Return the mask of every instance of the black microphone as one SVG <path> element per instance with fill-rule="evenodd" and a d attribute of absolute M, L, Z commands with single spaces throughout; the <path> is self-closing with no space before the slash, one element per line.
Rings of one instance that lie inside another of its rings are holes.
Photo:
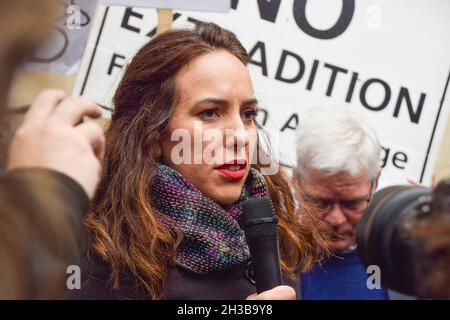
<path fill-rule="evenodd" d="M 257 293 L 272 289 L 277 286 L 282 285 L 282 280 L 279 260 L 277 230 L 277 224 L 278 222 L 272 202 L 268 197 L 247 200 L 243 205 L 243 214 L 241 222 L 249 248 L 252 262 L 256 285 Z"/>

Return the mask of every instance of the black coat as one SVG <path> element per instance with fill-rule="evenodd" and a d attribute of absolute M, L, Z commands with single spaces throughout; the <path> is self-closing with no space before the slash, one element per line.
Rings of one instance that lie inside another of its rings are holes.
<path fill-rule="evenodd" d="M 246 262 L 222 271 L 211 272 L 205 275 L 198 274 L 181 268 L 175 268 L 170 271 L 168 275 L 166 291 L 163 299 L 170 300 L 244 300 L 250 295 L 256 293 L 256 288 L 254 284 L 251 265 Z M 84 277 L 81 286 L 81 290 L 72 290 L 68 295 L 68 299 L 105 299 L 109 300 L 114 299 L 130 299 L 134 300 L 143 299 L 147 299 L 147 295 L 143 289 L 136 287 L 131 277 L 127 275 L 123 275 L 118 289 L 112 289 L 108 282 L 109 269 L 108 265 L 98 261 L 93 262 L 91 259 L 82 269 L 82 273 Z M 288 284 L 295 288 L 293 283 Z"/>
<path fill-rule="evenodd" d="M 188 270 L 177 268 L 172 269 L 168 275 L 166 288 L 166 292 L 163 299 L 172 300 L 212 300 L 235 299 L 244 299 L 248 296 L 256 292 L 256 288 L 249 273 L 249 268 L 245 262 L 229 269 L 210 273 L 206 275 L 197 274 Z M 89 262 L 85 261 L 82 270 L 82 282 L 80 290 L 74 289 L 68 293 L 68 299 L 105 299 L 109 300 L 114 299 L 130 299 L 135 300 L 148 299 L 147 295 L 144 289 L 136 286 L 130 275 L 124 274 L 120 281 L 119 289 L 113 289 L 108 282 L 108 277 L 110 273 L 110 269 L 108 265 L 92 258 Z"/>

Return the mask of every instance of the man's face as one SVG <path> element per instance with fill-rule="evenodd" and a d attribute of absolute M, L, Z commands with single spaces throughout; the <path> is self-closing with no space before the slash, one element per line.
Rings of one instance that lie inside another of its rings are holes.
<path fill-rule="evenodd" d="M 324 220 L 331 229 L 332 249 L 335 253 L 341 252 L 350 248 L 355 243 L 355 231 L 357 224 L 362 216 L 364 210 L 367 208 L 369 200 L 373 191 L 376 187 L 376 181 L 370 181 L 365 174 L 354 177 L 344 172 L 333 175 L 327 175 L 313 171 L 309 171 L 307 175 L 300 180 L 304 196 L 319 208 L 320 218 Z"/>

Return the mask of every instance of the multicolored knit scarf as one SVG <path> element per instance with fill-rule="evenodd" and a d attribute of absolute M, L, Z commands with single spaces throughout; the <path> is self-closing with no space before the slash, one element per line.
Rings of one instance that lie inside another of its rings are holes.
<path fill-rule="evenodd" d="M 225 208 L 203 194 L 178 172 L 170 167 L 160 164 L 152 188 L 152 199 L 155 210 L 164 215 L 182 231 L 184 238 L 177 249 L 176 260 L 177 265 L 197 273 L 203 274 L 213 271 L 222 270 L 240 263 L 249 258 L 249 252 L 244 233 L 238 223 L 242 213 L 242 206 L 245 201 L 252 198 L 264 197 L 268 195 L 268 189 L 263 176 L 255 169 L 251 169 L 237 202 Z"/>

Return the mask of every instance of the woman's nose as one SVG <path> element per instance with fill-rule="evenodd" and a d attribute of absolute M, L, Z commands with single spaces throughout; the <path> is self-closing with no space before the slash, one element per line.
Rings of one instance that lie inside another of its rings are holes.
<path fill-rule="evenodd" d="M 233 149 L 238 152 L 246 147 L 249 143 L 249 134 L 247 129 L 239 114 L 238 116 L 234 116 L 229 119 L 225 127 L 225 145 L 227 149 Z"/>

